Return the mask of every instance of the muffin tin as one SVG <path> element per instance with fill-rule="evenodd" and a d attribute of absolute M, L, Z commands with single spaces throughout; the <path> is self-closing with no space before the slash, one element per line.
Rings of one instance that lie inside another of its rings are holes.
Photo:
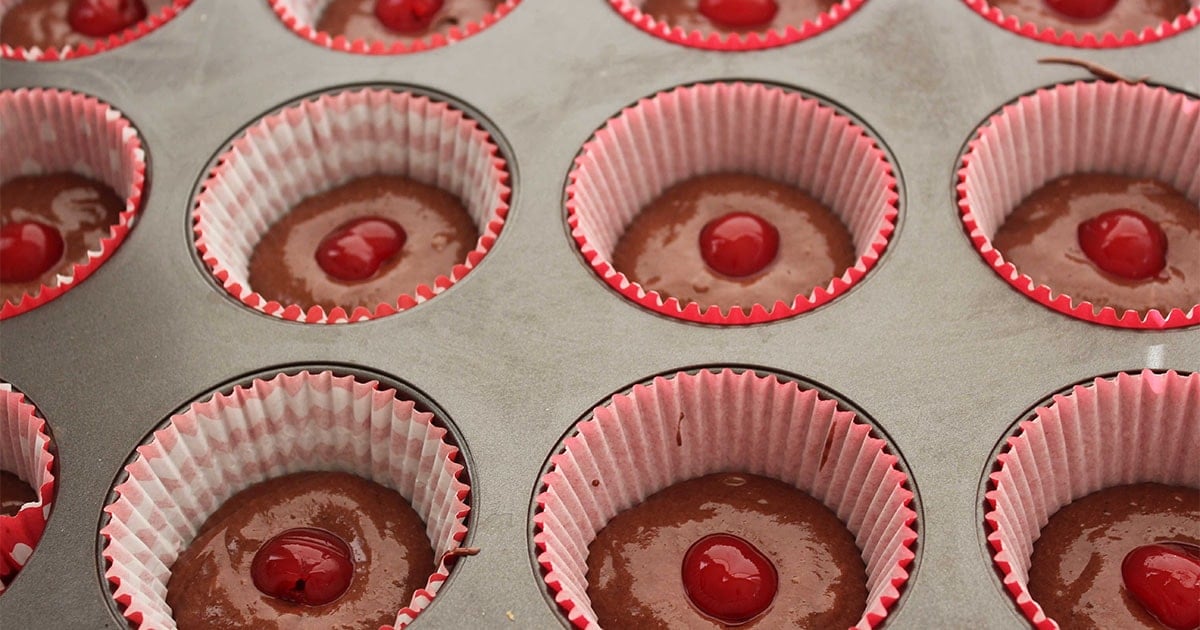
<path fill-rule="evenodd" d="M 221 389 L 279 369 L 311 367 L 382 375 L 431 401 L 451 418 L 468 461 L 471 486 L 468 544 L 481 554 L 463 559 L 413 627 L 555 628 L 566 623 L 551 601 L 534 558 L 532 515 L 542 469 L 566 432 L 599 402 L 655 375 L 703 366 L 732 366 L 795 375 L 870 415 L 910 472 L 919 538 L 909 580 L 884 627 L 1028 627 L 994 570 L 983 525 L 985 480 L 997 446 L 1017 420 L 1050 394 L 1100 375 L 1146 368 L 1200 372 L 1200 329 L 1138 331 L 1094 325 L 1059 314 L 1019 294 L 989 270 L 966 236 L 956 203 L 955 176 L 962 151 L 978 125 L 1006 102 L 1044 86 L 1089 78 L 1077 67 L 1037 64 L 1039 57 L 1075 56 L 1194 95 L 1200 91 L 1200 28 L 1149 44 L 1113 50 L 1074 49 L 1039 43 L 993 25 L 960 0 L 870 0 L 842 23 L 809 40 L 757 52 L 702 51 L 661 40 L 635 28 L 603 0 L 525 0 L 490 28 L 452 45 L 405 55 L 369 56 L 327 50 L 291 33 L 264 1 L 196 0 L 171 21 L 132 43 L 84 58 L 54 62 L 0 61 L 0 88 L 53 87 L 91 94 L 119 109 L 139 130 L 150 164 L 139 221 L 112 258 L 64 296 L 0 324 L 4 350 L 0 377 L 36 400 L 58 446 L 57 495 L 44 535 L 27 566 L 0 599 L 0 620 L 36 627 L 124 627 L 102 577 L 99 532 L 114 483 L 134 448 L 178 408 Z M 843 296 L 810 312 L 769 324 L 723 327 L 686 323 L 650 312 L 621 297 L 590 270 L 569 235 L 564 204 L 567 175 L 581 147 L 606 120 L 639 99 L 679 85 L 718 80 L 764 81 L 819 97 L 862 122 L 893 160 L 900 198 L 897 229 L 876 267 Z M 491 251 L 468 276 L 424 304 L 367 322 L 326 326 L 288 322 L 248 309 L 220 289 L 194 251 L 192 201 L 218 152 L 250 121 L 308 94 L 357 85 L 398 86 L 447 97 L 477 115 L 507 157 L 512 192 L 507 223 Z"/>

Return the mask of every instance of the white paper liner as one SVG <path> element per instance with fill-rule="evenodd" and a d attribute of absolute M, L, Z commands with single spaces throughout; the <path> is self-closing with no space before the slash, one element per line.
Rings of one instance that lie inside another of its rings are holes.
<path fill-rule="evenodd" d="M 600 627 L 587 595 L 587 547 L 611 518 L 672 484 L 717 472 L 734 471 L 770 477 L 793 485 L 827 505 L 847 525 L 862 553 L 867 569 L 868 602 L 856 629 L 873 628 L 884 620 L 907 578 L 917 535 L 913 528 L 916 519 L 906 475 L 896 467 L 898 458 L 885 450 L 886 442 L 869 434 L 872 428 L 818 393 L 772 377 L 728 370 L 657 377 L 648 385 L 638 385 L 594 410 L 594 417 L 577 424 L 577 433 L 564 441 L 564 451 L 551 457 L 552 467 L 541 481 L 545 490 L 536 498 L 535 541 L 544 579 L 571 623 L 580 628 Z"/>
<path fill-rule="evenodd" d="M 54 457 L 45 421 L 21 393 L 13 391 L 11 385 L 0 381 L 0 469 L 14 474 L 29 485 L 37 494 L 36 501 L 25 504 L 16 515 L 0 517 L 0 578 L 9 578 L 26 564 L 42 534 L 51 511 L 55 492 Z M 4 592 L 4 584 L 0 581 L 0 592 Z"/>
<path fill-rule="evenodd" d="M 458 479 L 465 468 L 455 460 L 459 450 L 445 441 L 446 430 L 431 423 L 433 414 L 416 411 L 413 402 L 397 399 L 395 390 L 327 372 L 282 374 L 191 405 L 154 434 L 152 442 L 137 448 L 138 457 L 126 467 L 129 477 L 115 488 L 117 499 L 104 509 L 111 519 L 101 530 L 107 567 L 105 575 L 126 618 L 137 628 L 176 628 L 165 598 L 170 568 L 208 516 L 233 494 L 261 481 L 301 471 L 325 470 L 349 472 L 400 492 L 422 518 L 439 566 L 426 583 L 397 614 L 396 627 L 403 627 L 431 602 L 449 573 L 444 556 L 465 538 L 468 486 Z"/>
<path fill-rule="evenodd" d="M 1106 487 L 1148 482 L 1200 488 L 1200 378 L 1200 374 L 1156 373 L 1147 370 L 1137 374 L 1122 373 L 1113 378 L 1097 378 L 1091 384 L 1077 386 L 1068 394 L 1054 396 L 1051 403 L 1036 409 L 1036 418 L 1021 422 L 1019 432 L 1008 440 L 1006 449 L 996 458 L 1000 468 L 991 475 L 986 500 L 990 508 L 985 517 L 994 560 L 1018 606 L 1039 630 L 1056 629 L 1060 626 L 1046 615 L 1027 590 L 1033 545 L 1051 516 L 1064 505 Z"/>
<path fill-rule="evenodd" d="M 367 320 L 410 308 L 439 294 L 473 270 L 495 242 L 508 211 L 508 174 L 499 150 L 479 124 L 446 103 L 413 93 L 383 89 L 363 89 L 322 94 L 268 116 L 246 129 L 220 157 L 197 199 L 194 215 L 197 248 L 212 273 L 230 294 L 257 311 L 288 320 L 311 323 L 339 323 Z M 395 301 L 371 308 L 355 307 L 349 314 L 341 306 L 327 312 L 320 306 L 271 302 L 248 285 L 249 261 L 254 248 L 272 224 L 303 199 L 357 178 L 380 173 L 406 176 L 459 197 L 479 229 L 479 240 L 466 259 L 428 285 L 398 288 Z"/>
<path fill-rule="evenodd" d="M 43 49 L 37 47 L 29 48 L 12 47 L 6 44 L 0 44 L 0 58 L 30 61 L 53 61 L 77 58 L 95 54 L 133 42 L 150 33 L 169 21 L 190 4 L 193 0 L 174 0 L 156 13 L 148 14 L 146 18 L 120 32 L 104 37 L 100 37 L 82 45 Z M 0 0 L 0 19 L 12 8 L 25 0 Z"/>
<path fill-rule="evenodd" d="M 872 269 L 888 243 L 898 212 L 897 183 L 887 157 L 874 140 L 847 117 L 814 99 L 773 86 L 741 82 L 701 84 L 677 88 L 640 101 L 613 118 L 585 144 L 569 176 L 567 208 L 571 233 L 587 261 L 606 283 L 626 297 L 656 312 L 697 322 L 721 324 L 748 324 L 784 318 L 823 305 L 846 291 Z M 797 187 L 828 206 L 849 229 L 858 258 L 853 266 L 807 295 L 781 295 L 775 304 L 747 304 L 723 310 L 720 306 L 678 302 L 633 282 L 611 265 L 612 252 L 625 229 L 642 208 L 675 183 L 703 174 L 734 172 L 754 174 Z"/>
<path fill-rule="evenodd" d="M 397 41 L 389 44 L 379 40 L 350 39 L 340 35 L 336 37 L 326 32 L 317 30 L 315 26 L 330 0 L 269 0 L 275 13 L 286 26 L 298 35 L 315 44 L 339 51 L 374 55 L 399 54 L 423 51 L 451 44 L 471 36 L 487 28 L 509 13 L 519 4 L 521 0 L 505 0 L 497 5 L 495 10 L 478 21 L 453 26 L 445 32 L 436 32 L 411 42 Z"/>
<path fill-rule="evenodd" d="M 0 91 L 0 143 L 5 148 L 0 153 L 0 182 L 20 176 L 48 174 L 67 171 L 98 180 L 110 186 L 126 203 L 116 223 L 97 248 L 87 252 L 87 259 L 76 264 L 68 273 L 58 275 L 52 285 L 43 285 L 35 294 L 25 294 L 19 302 L 4 302 L 0 307 L 0 320 L 17 315 L 54 299 L 87 277 L 115 251 L 134 224 L 140 206 L 146 174 L 145 156 L 139 136 L 131 123 L 112 107 L 90 96 L 61 90 L 23 89 Z"/>
<path fill-rule="evenodd" d="M 1055 178 L 1072 173 L 1097 172 L 1158 179 L 1176 188 L 1195 204 L 1200 202 L 1200 101 L 1185 94 L 1143 84 L 1096 82 L 1076 82 L 1043 89 L 1009 104 L 985 123 L 969 146 L 958 175 L 959 204 L 969 237 L 990 266 L 1008 283 L 1036 301 L 1065 314 L 1106 325 L 1137 328 L 1170 328 L 1200 323 L 1199 305 L 1178 304 L 1168 314 L 1152 309 L 1142 314 L 1131 309 L 1119 314 L 1109 305 L 1096 312 L 1092 304 L 1063 294 L 1014 268 L 992 245 L 991 240 L 1010 213 L 1029 194 Z"/>
<path fill-rule="evenodd" d="M 695 48 L 728 51 L 756 50 L 791 44 L 820 34 L 841 23 L 861 7 L 867 0 L 842 0 L 832 6 L 829 10 L 799 24 L 791 24 L 781 28 L 743 34 L 735 33 L 725 33 L 715 30 L 687 30 L 658 20 L 642 11 L 639 5 L 644 3 L 631 0 L 609 0 L 610 4 L 627 20 L 642 30 L 667 41 Z"/>
<path fill-rule="evenodd" d="M 1113 48 L 1131 46 L 1155 42 L 1189 29 L 1200 23 L 1200 0 L 1191 0 L 1192 8 L 1183 14 L 1171 19 L 1138 31 L 1128 30 L 1124 32 L 1065 31 L 1059 32 L 1054 27 L 1043 27 L 1002 11 L 985 0 L 963 0 L 967 5 L 990 21 L 1014 33 L 1046 43 L 1084 48 Z"/>

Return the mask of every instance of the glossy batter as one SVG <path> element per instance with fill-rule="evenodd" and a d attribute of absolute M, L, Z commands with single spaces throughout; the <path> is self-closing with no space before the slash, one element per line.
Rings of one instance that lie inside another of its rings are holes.
<path fill-rule="evenodd" d="M 91 42 L 98 38 L 76 32 L 70 26 L 67 17 L 72 0 L 23 0 L 4 13 L 0 26 L 0 41 L 11 46 L 21 48 L 59 49 Z M 170 4 L 172 0 L 144 0 L 147 10 L 147 16 L 153 16 Z"/>
<path fill-rule="evenodd" d="M 76 264 L 87 262 L 87 251 L 99 249 L 101 239 L 108 236 L 112 227 L 117 224 L 125 203 L 113 190 L 104 183 L 71 173 L 57 173 L 45 175 L 16 177 L 0 185 L 0 224 L 22 221 L 37 221 L 58 229 L 64 240 L 64 252 L 59 262 L 32 282 L 0 282 L 0 297 L 5 301 L 18 302 L 23 294 L 37 292 L 43 284 L 53 287 L 57 275 L 69 273 Z"/>
<path fill-rule="evenodd" d="M 1121 575 L 1121 563 L 1128 552 L 1141 545 L 1167 541 L 1200 544 L 1200 489 L 1150 484 L 1136 484 L 1105 489 L 1072 502 L 1053 514 L 1034 545 L 1029 581 L 1031 595 L 1062 628 L 1074 630 L 1102 630 L 1114 628 L 1163 628 L 1126 592 Z"/>
<path fill-rule="evenodd" d="M 173 565 L 165 596 L 180 630 L 240 628 L 269 629 L 327 629 L 376 628 L 394 623 L 399 610 L 410 602 L 413 591 L 424 586 L 436 567 L 424 523 L 403 497 L 396 492 L 350 474 L 334 472 L 305 472 L 265 481 L 230 497 L 201 527 L 195 539 Z M 351 546 L 356 571 L 348 590 L 341 598 L 323 606 L 300 606 L 264 595 L 254 586 L 249 568 L 260 545 L 283 531 L 299 527 L 317 527 L 338 535 Z"/>
<path fill-rule="evenodd" d="M 439 275 L 448 275 L 456 264 L 462 264 L 479 239 L 477 227 L 459 200 L 449 193 L 401 176 L 378 175 L 357 179 L 304 200 L 273 224 L 252 252 L 249 264 L 249 285 L 269 300 L 304 306 L 320 305 L 328 309 L 339 306 L 349 311 L 357 305 L 373 309 L 382 303 L 395 304 L 398 297 L 423 283 L 431 286 Z M 320 242 L 330 233 L 351 220 L 373 215 L 397 222 L 406 232 L 408 240 L 399 254 L 383 265 L 375 275 L 365 281 L 345 282 L 328 276 L 316 261 L 315 253 Z"/>
<path fill-rule="evenodd" d="M 799 26 L 807 20 L 813 20 L 819 15 L 827 12 L 840 0 L 777 0 L 779 8 L 773 20 L 767 25 L 748 28 L 732 28 L 713 21 L 698 11 L 699 0 L 643 0 L 639 3 L 635 0 L 634 4 L 639 5 L 642 11 L 660 21 L 690 31 L 697 30 L 704 32 L 714 31 L 723 32 L 761 32 L 769 30 L 782 30 L 789 26 Z"/>
<path fill-rule="evenodd" d="M 1017 206 L 997 232 L 993 240 L 994 247 L 1021 272 L 1060 293 L 1101 306 L 1112 306 L 1120 313 L 1127 309 L 1145 311 L 1155 307 L 1165 314 L 1174 306 L 1186 310 L 1200 303 L 1200 207 L 1167 185 L 1154 180 L 1101 174 L 1076 174 L 1055 179 L 1037 190 Z M 1144 280 L 1131 280 L 1105 272 L 1089 260 L 1078 243 L 1077 231 L 1079 223 L 1115 208 L 1131 208 L 1157 222 L 1167 236 L 1166 267 L 1155 277 Z"/>
<path fill-rule="evenodd" d="M 799 189 L 756 176 L 729 173 L 696 177 L 673 186 L 644 208 L 631 222 L 613 250 L 613 266 L 644 287 L 685 302 L 693 301 L 705 305 L 748 307 L 756 303 L 772 307 L 778 299 L 790 304 L 797 295 L 806 295 L 818 286 L 824 286 L 854 264 L 855 257 L 851 235 L 835 214 Z M 738 278 L 726 277 L 710 269 L 702 257 L 698 241 L 701 230 L 711 220 L 734 211 L 753 212 L 774 225 L 780 234 L 779 251 L 774 262 L 753 276 Z"/>
<path fill-rule="evenodd" d="M 865 564 L 851 534 L 833 512 L 807 494 L 779 481 L 748 474 L 720 473 L 682 482 L 656 493 L 640 504 L 617 515 L 599 533 L 588 549 L 588 595 L 603 628 L 723 628 L 727 626 L 700 614 L 690 602 L 682 586 L 681 563 L 690 545 L 708 534 L 729 533 L 747 540 L 770 558 L 779 576 L 778 592 L 768 611 L 737 628 L 848 628 L 859 622 L 867 599 Z"/>
<path fill-rule="evenodd" d="M 362 39 L 372 41 L 380 41 L 390 44 L 394 42 L 412 42 L 438 32 L 446 33 L 454 26 L 465 28 L 467 24 L 480 21 L 495 10 L 502 0 L 445 0 L 444 4 L 427 29 L 416 33 L 400 33 L 387 29 L 374 15 L 375 0 L 332 0 L 322 12 L 316 24 L 317 29 L 335 36 L 341 35 L 351 40 Z"/>

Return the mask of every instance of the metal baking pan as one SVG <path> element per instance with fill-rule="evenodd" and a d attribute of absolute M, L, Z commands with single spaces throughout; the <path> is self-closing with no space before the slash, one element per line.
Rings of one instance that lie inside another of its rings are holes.
<path fill-rule="evenodd" d="M 953 187 L 959 156 L 976 127 L 1000 106 L 1039 87 L 1089 76 L 1077 67 L 1038 65 L 1041 56 L 1077 57 L 1194 94 L 1200 91 L 1200 28 L 1148 45 L 1110 50 L 1073 49 L 1039 43 L 995 27 L 958 0 L 871 0 L 843 24 L 804 42 L 758 52 L 706 52 L 661 41 L 631 26 L 603 0 L 526 0 L 492 28 L 454 45 L 416 54 L 373 57 L 330 51 L 290 33 L 263 0 L 197 0 L 174 20 L 137 42 L 101 54 L 63 62 L 0 62 L 0 87 L 60 87 L 96 96 L 123 111 L 140 131 L 149 156 L 149 185 L 139 223 L 110 261 L 64 297 L 2 323 L 0 377 L 24 391 L 48 420 L 59 451 L 59 489 L 46 531 L 31 561 L 0 600 L 4 627 L 69 628 L 124 627 L 102 578 L 98 532 L 111 487 L 134 448 L 175 409 L 213 390 L 280 366 L 323 365 L 382 374 L 409 385 L 451 418 L 471 458 L 471 544 L 483 551 L 461 563 L 414 628 L 555 628 L 566 623 L 547 597 L 532 555 L 530 513 L 543 464 L 572 424 L 607 396 L 659 373 L 703 365 L 735 365 L 793 374 L 836 392 L 881 426 L 906 462 L 918 500 L 920 540 L 911 578 L 885 624 L 889 628 L 1020 628 L 1028 625 L 1000 585 L 983 538 L 981 483 L 998 443 L 1031 406 L 1070 384 L 1117 371 L 1153 368 L 1200 371 L 1200 328 L 1148 333 L 1104 327 L 1061 316 L 1017 293 L 989 270 L 964 234 Z M 869 127 L 893 157 L 901 193 L 898 229 L 877 268 L 845 296 L 812 312 L 771 324 L 723 328 L 683 323 L 641 309 L 610 290 L 586 265 L 565 228 L 564 186 L 573 158 L 594 131 L 630 102 L 681 84 L 722 79 L 758 80 L 792 86 L 836 104 Z M 513 192 L 510 216 L 497 244 L 475 271 L 445 293 L 410 310 L 365 323 L 326 326 L 293 324 L 255 312 L 230 299 L 211 279 L 193 251 L 191 198 L 214 156 L 242 126 L 298 97 L 333 87 L 374 83 L 407 85 L 450 96 L 481 115 L 509 153 Z"/>

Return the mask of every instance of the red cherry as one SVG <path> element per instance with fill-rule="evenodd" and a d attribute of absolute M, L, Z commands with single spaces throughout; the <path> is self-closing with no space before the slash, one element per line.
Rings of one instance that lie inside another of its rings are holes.
<path fill-rule="evenodd" d="M 330 232 L 319 244 L 315 255 L 318 263 L 325 272 L 336 279 L 349 282 L 366 280 L 377 273 L 381 265 L 396 255 L 404 247 L 407 237 L 405 230 L 395 222 L 377 217 L 368 217 L 353 220 Z"/>
<path fill-rule="evenodd" d="M 7 224 L 0 228 L 0 282 L 28 282 L 36 279 L 59 262 L 64 252 L 64 241 L 59 231 L 55 228 L 39 222 L 29 221 L 21 221 Z"/>
<path fill-rule="evenodd" d="M 699 237 L 699 244 L 704 261 L 716 272 L 731 277 L 745 277 L 759 272 L 775 259 L 779 248 L 779 231 L 771 224 L 753 213 L 733 212 L 708 222 L 703 228 Z"/>
<path fill-rule="evenodd" d="M 1099 18 L 1106 14 L 1114 7 L 1118 0 L 1044 0 L 1052 9 L 1068 17 L 1083 20 L 1090 20 Z"/>
<path fill-rule="evenodd" d="M 297 528 L 287 530 L 264 543 L 255 554 L 251 567 L 251 577 L 256 588 L 266 595 L 294 603 L 312 606 L 328 604 L 338 599 L 348 588 L 354 573 L 354 566 L 349 545 L 339 537 L 325 530 L 313 528 Z"/>
<path fill-rule="evenodd" d="M 1123 560 L 1121 570 L 1124 583 L 1133 598 L 1161 623 L 1174 630 L 1194 630 L 1200 627 L 1200 546 L 1185 543 L 1168 542 L 1140 546 L 1129 552 Z"/>
<path fill-rule="evenodd" d="M 742 28 L 760 26 L 769 24 L 776 14 L 779 8 L 776 0 L 700 0 L 699 7 L 699 12 L 712 21 L 728 26 Z"/>
<path fill-rule="evenodd" d="M 738 624 L 746 622 L 762 613 L 770 606 L 777 592 L 778 580 L 776 569 L 766 556 L 746 540 L 729 534 L 711 534 L 694 543 L 685 554 L 682 565 L 682 578 L 685 590 L 690 600 L 702 613 L 727 624 Z"/>
<path fill-rule="evenodd" d="M 429 28 L 436 13 L 442 9 L 445 0 L 376 0 L 374 12 L 377 18 L 386 28 L 399 33 L 419 33 Z"/>
<path fill-rule="evenodd" d="M 146 18 L 148 9 L 142 0 L 74 0 L 69 8 L 68 20 L 72 29 L 82 34 L 94 37 L 101 37 L 120 32 Z"/>
<path fill-rule="evenodd" d="M 1129 279 L 1145 279 L 1157 275 L 1166 265 L 1167 238 L 1164 232 L 1156 223 L 1140 213 L 1129 209 L 1114 209 L 1079 224 L 1077 231 L 1078 242 L 1089 259 L 1104 271 Z"/>

